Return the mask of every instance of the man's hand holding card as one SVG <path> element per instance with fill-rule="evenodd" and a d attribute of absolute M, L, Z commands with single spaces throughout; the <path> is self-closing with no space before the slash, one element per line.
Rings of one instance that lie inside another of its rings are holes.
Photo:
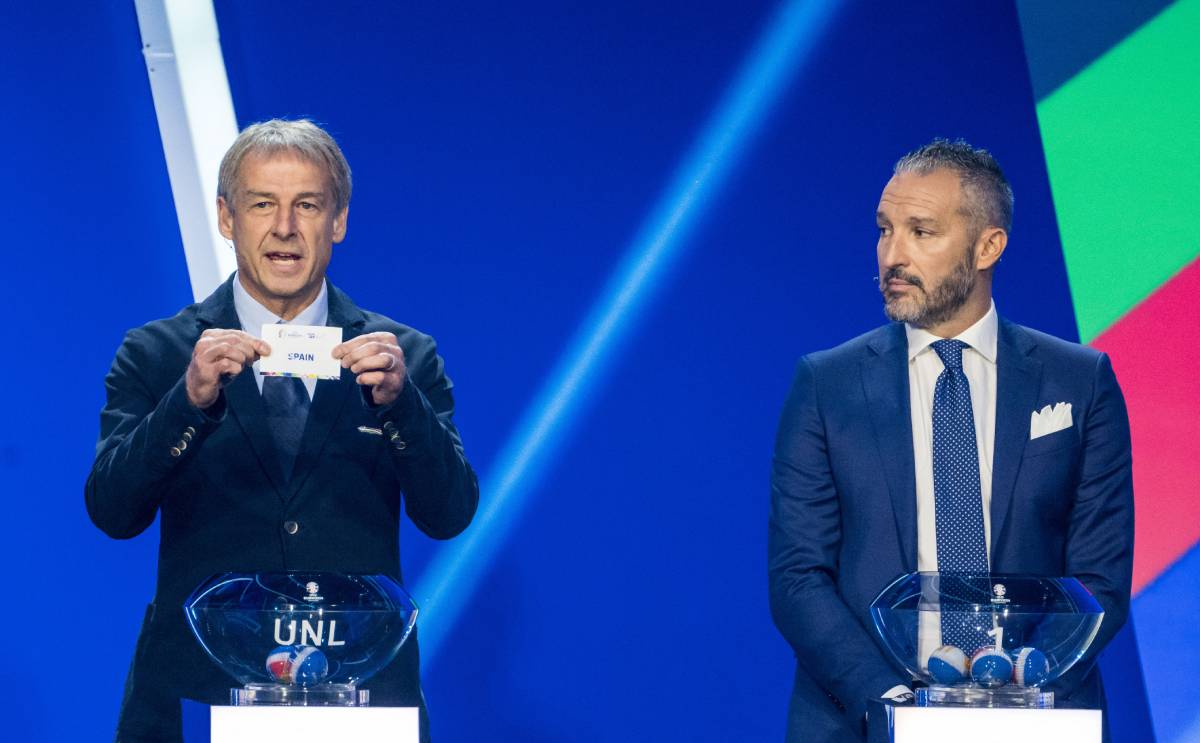
<path fill-rule="evenodd" d="M 357 377 L 358 384 L 369 387 L 373 403 L 378 406 L 386 406 L 394 402 L 403 388 L 407 374 L 403 350 L 399 346 L 394 333 L 376 332 L 356 337 L 337 346 L 332 351 L 333 358 L 340 360 L 341 367 L 350 369 Z"/>
<path fill-rule="evenodd" d="M 187 395 L 191 404 L 198 409 L 204 410 L 215 404 L 222 388 L 252 364 L 272 351 L 269 344 L 239 330 L 221 329 L 206 329 L 193 348 L 192 358 L 186 371 L 185 380 Z"/>

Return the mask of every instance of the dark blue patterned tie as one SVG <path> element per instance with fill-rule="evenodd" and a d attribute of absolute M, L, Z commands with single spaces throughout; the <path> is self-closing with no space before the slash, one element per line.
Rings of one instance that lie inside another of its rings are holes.
<path fill-rule="evenodd" d="M 298 454 L 310 404 L 310 399 L 302 379 L 297 377 L 267 376 L 263 379 L 262 396 L 267 412 L 267 424 L 274 438 L 284 481 L 289 481 Z"/>
<path fill-rule="evenodd" d="M 933 449 L 933 471 L 938 569 L 942 574 L 971 575 L 980 576 L 980 580 L 956 582 L 963 589 L 954 593 L 971 595 L 943 596 L 942 623 L 943 644 L 957 645 L 969 656 L 978 648 L 990 642 L 986 633 L 991 627 L 979 627 L 970 612 L 954 611 L 955 602 L 975 603 L 988 601 L 988 562 L 983 516 L 978 454 L 969 384 L 962 368 L 962 353 L 967 344 L 957 340 L 940 340 L 931 345 L 946 367 L 936 380 L 932 417 Z"/>

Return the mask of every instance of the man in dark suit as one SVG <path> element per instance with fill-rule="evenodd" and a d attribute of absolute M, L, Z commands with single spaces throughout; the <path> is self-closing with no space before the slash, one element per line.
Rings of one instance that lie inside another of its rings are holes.
<path fill-rule="evenodd" d="M 324 278 L 334 244 L 345 236 L 351 185 L 349 167 L 333 138 L 311 122 L 274 120 L 248 127 L 222 161 L 218 201 L 220 230 L 234 245 L 239 270 L 207 299 L 128 333 L 109 372 L 96 459 L 84 491 L 92 522 L 115 539 L 135 537 L 162 515 L 155 601 L 148 607 L 127 681 L 117 735 L 119 742 L 180 740 L 180 698 L 226 704 L 233 681 L 208 660 L 186 626 L 182 606 L 189 593 L 208 576 L 227 571 L 332 571 L 400 577 L 398 523 L 400 504 L 423 532 L 443 540 L 464 530 L 477 510 L 478 485 L 452 421 L 451 387 L 432 338 L 380 315 L 362 310 Z M 318 380 L 260 375 L 257 362 L 272 351 L 258 335 L 263 323 L 341 326 L 344 340 L 332 352 L 342 366 L 340 380 Z M 374 704 L 421 707 L 423 737 L 427 737 L 415 635 L 390 665 L 367 683 Z"/>
<path fill-rule="evenodd" d="M 909 699 L 912 680 L 886 657 L 868 614 L 871 600 L 897 577 L 913 570 L 1077 576 L 1106 611 L 1099 635 L 1086 658 L 1054 686 L 1060 706 L 1101 707 L 1104 700 L 1094 656 L 1124 623 L 1129 607 L 1132 560 L 1133 510 L 1129 431 L 1124 401 L 1107 358 L 1101 353 L 999 319 L 991 298 L 992 274 L 1006 246 L 1012 211 L 1012 192 L 992 155 L 961 142 L 938 140 L 901 158 L 877 205 L 879 285 L 891 324 L 801 360 L 780 424 L 773 465 L 769 541 L 770 600 L 776 625 L 795 651 L 797 663 L 787 731 L 789 741 L 861 740 L 868 699 Z"/>

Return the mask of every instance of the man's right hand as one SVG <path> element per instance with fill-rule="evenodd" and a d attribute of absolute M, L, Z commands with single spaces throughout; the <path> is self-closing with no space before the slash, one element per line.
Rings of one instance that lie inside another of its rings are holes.
<path fill-rule="evenodd" d="M 210 329 L 204 331 L 194 347 L 191 361 L 186 372 L 186 389 L 189 402 L 195 407 L 202 410 L 209 408 L 217 401 L 222 387 L 230 382 L 246 368 L 263 356 L 270 355 L 271 349 L 267 343 L 240 330 Z"/>

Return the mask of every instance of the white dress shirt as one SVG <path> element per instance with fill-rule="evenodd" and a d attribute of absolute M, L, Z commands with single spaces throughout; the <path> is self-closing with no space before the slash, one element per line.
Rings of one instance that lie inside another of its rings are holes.
<path fill-rule="evenodd" d="M 280 323 L 282 319 L 269 310 L 250 295 L 241 284 L 240 276 L 235 276 L 233 283 L 233 298 L 235 308 L 242 331 L 257 338 L 261 338 L 262 325 Z M 317 326 L 326 326 L 328 318 L 328 299 L 327 282 L 323 282 L 320 292 L 315 300 L 290 321 L 282 321 L 286 324 Z M 311 378 L 301 378 L 311 401 L 318 380 Z M 259 370 L 259 362 L 255 361 L 253 366 L 256 382 L 261 394 L 263 383 L 263 376 Z"/>
<path fill-rule="evenodd" d="M 936 572 L 938 568 L 932 453 L 932 413 L 936 380 L 945 367 L 931 344 L 942 339 L 922 329 L 906 325 L 910 402 L 916 489 L 917 521 L 918 571 Z M 985 316 L 954 338 L 967 344 L 962 353 L 963 371 L 969 383 L 978 452 L 983 521 L 989 562 L 991 553 L 990 511 L 996 411 L 998 317 L 993 302 Z M 919 647 L 920 661 L 923 667 L 930 653 L 940 644 L 940 622 L 937 614 L 927 613 L 922 615 Z"/>

